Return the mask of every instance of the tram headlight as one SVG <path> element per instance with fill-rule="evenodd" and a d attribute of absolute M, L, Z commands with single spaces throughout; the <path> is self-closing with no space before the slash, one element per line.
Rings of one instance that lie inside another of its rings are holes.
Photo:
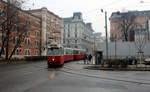
<path fill-rule="evenodd" d="M 55 61 L 55 59 L 52 59 L 52 61 Z"/>

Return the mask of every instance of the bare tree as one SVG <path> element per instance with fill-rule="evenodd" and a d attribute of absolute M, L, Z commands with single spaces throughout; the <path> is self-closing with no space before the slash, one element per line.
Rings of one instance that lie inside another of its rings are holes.
<path fill-rule="evenodd" d="M 135 39 L 134 44 L 135 42 L 135 47 L 136 47 L 138 51 L 137 54 L 138 52 L 138 56 L 140 56 L 140 65 L 142 62 L 142 58 L 144 57 L 144 53 L 143 50 L 145 46 L 148 39 L 147 35 L 147 31 L 145 31 L 141 29 L 142 30 L 138 30 L 135 34 Z"/>
<path fill-rule="evenodd" d="M 21 12 L 21 8 L 24 2 L 24 0 L 4 0 L 6 1 L 1 1 L 3 4 L 0 5 L 4 7 L 1 8 L 1 12 L 0 14 L 1 22 L 0 20 L 1 24 L 0 25 L 2 30 L 0 30 L 2 35 L 2 39 L 0 40 L 2 40 L 0 55 L 1 57 L 1 54 L 5 52 L 5 58 L 6 60 L 10 60 L 16 49 L 21 46 L 21 43 L 25 36 L 25 32 L 27 31 L 27 28 L 29 28 L 29 24 L 25 22 L 27 21 L 19 17 L 19 15 Z M 13 43 L 14 40 L 13 39 L 14 35 L 17 39 L 15 39 L 15 43 Z M 14 49 L 9 49 L 12 47 Z"/>
<path fill-rule="evenodd" d="M 136 16 L 133 14 L 127 13 L 123 13 L 122 15 L 121 13 L 120 21 L 120 25 L 118 27 L 122 34 L 123 40 L 125 41 L 129 41 L 130 40 L 129 37 L 131 35 L 129 35 L 132 30 L 134 32 L 136 25 L 136 21 L 135 23 Z"/>

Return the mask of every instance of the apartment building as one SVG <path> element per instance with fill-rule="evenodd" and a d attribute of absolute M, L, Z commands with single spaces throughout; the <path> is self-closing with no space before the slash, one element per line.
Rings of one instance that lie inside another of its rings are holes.
<path fill-rule="evenodd" d="M 54 43 L 60 45 L 58 46 L 62 46 L 62 42 L 63 38 L 62 39 L 63 35 L 62 37 L 63 25 L 63 19 L 61 18 L 57 15 L 51 12 L 46 8 L 44 6 L 44 8 L 27 11 L 30 13 L 40 18 L 42 23 L 41 22 L 42 26 L 41 25 L 42 33 L 42 39 L 41 37 L 42 41 L 42 47 L 44 50 L 42 53 L 42 55 L 46 55 L 47 53 L 47 48 L 50 44 Z"/>
<path fill-rule="evenodd" d="M 143 40 L 149 40 L 150 36 L 149 37 L 150 29 L 150 25 L 149 27 L 150 23 L 149 21 L 150 19 L 150 12 L 149 10 L 147 11 L 136 11 L 120 12 L 114 12 L 111 14 L 110 21 L 110 41 L 114 41 L 115 40 L 119 42 L 123 42 L 127 40 L 128 41 L 133 42 L 137 40 L 138 40 L 139 36 L 141 36 L 145 39 Z M 123 27 L 125 27 L 126 25 L 126 31 L 127 29 L 126 36 L 127 38 L 125 39 L 124 31 L 125 33 L 125 31 Z M 123 19 L 125 17 L 129 19 L 123 20 Z M 124 22 L 126 22 L 126 23 L 127 24 L 121 24 Z M 127 21 L 129 22 L 127 23 L 126 20 Z"/>
<path fill-rule="evenodd" d="M 25 56 L 37 56 L 41 55 L 41 47 L 40 49 L 41 45 L 41 19 L 23 10 L 17 9 L 18 10 L 17 19 L 18 19 L 22 22 L 19 24 L 26 24 L 24 25 L 28 24 L 27 28 L 28 29 L 24 30 L 23 34 L 25 34 L 25 38 L 24 36 L 23 39 L 19 46 L 18 48 L 17 46 L 16 52 L 15 50 L 14 56 L 20 56 L 18 57 Z M 13 32 L 11 31 L 9 39 L 10 39 L 9 44 L 9 55 L 10 55 L 14 47 L 18 40 L 17 34 L 23 29 L 19 29 L 19 27 L 17 27 L 21 25 L 17 25 L 16 26 L 16 27 Z M 6 5 L 6 2 L 1 1 L 0 4 L 0 11 L 4 11 L 3 6 Z M 0 45 L 1 48 L 2 44 L 2 25 L 0 28 L 0 39 L 1 37 L 0 42 L 1 40 Z M 5 53 L 5 48 L 3 53 L 4 55 Z M 2 23 L 2 20 L 0 20 L 0 23 Z"/>

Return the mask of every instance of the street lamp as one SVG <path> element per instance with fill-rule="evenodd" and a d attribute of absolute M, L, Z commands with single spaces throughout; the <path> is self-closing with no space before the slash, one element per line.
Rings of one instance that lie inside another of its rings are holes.
<path fill-rule="evenodd" d="M 107 26 L 107 11 L 104 11 L 102 8 L 101 11 L 103 13 L 105 13 L 105 27 L 106 39 L 106 57 L 108 61 L 108 39 Z"/>

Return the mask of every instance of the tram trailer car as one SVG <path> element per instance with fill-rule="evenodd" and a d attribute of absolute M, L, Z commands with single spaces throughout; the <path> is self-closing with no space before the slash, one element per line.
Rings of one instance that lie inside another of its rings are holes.
<path fill-rule="evenodd" d="M 74 56 L 74 60 L 80 60 L 84 59 L 85 50 L 81 49 L 75 49 L 73 50 Z"/>
<path fill-rule="evenodd" d="M 61 66 L 67 61 L 78 60 L 84 59 L 84 55 L 85 51 L 80 49 L 68 48 L 55 47 L 51 47 L 49 48 L 48 49 L 48 58 L 47 63 L 48 67 L 56 65 Z"/>

